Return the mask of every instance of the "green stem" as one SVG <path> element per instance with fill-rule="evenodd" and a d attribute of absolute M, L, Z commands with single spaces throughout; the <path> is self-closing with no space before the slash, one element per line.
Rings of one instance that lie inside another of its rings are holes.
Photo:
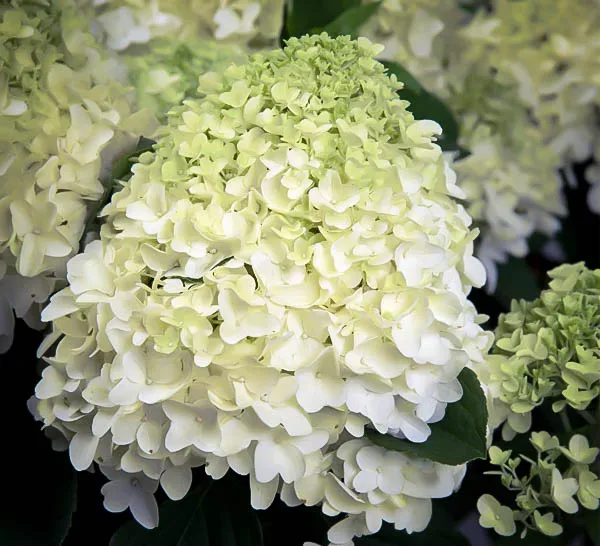
<path fill-rule="evenodd" d="M 587 423 L 591 425 L 596 425 L 597 423 L 596 419 L 594 417 L 589 411 L 585 410 L 580 410 L 580 414 Z"/>
<path fill-rule="evenodd" d="M 566 413 L 566 409 L 559 413 L 560 418 L 563 426 L 566 432 L 572 432 L 573 429 L 569 419 Z"/>

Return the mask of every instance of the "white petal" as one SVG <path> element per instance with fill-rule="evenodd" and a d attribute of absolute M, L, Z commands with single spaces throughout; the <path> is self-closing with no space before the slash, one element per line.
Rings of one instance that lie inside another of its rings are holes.
<path fill-rule="evenodd" d="M 108 482 L 101 487 L 101 492 L 104 496 L 103 504 L 106 510 L 113 513 L 121 512 L 127 509 L 130 504 L 131 496 L 130 479 L 119 479 L 117 480 Z"/>
<path fill-rule="evenodd" d="M 133 516 L 142 526 L 148 529 L 155 528 L 158 524 L 159 515 L 157 502 L 153 494 L 144 490 L 139 483 L 134 489 L 134 490 L 130 504 L 130 509 Z"/>
<path fill-rule="evenodd" d="M 163 437 L 161 426 L 158 423 L 150 421 L 145 421 L 139 427 L 136 434 L 136 439 L 141 450 L 148 454 L 152 454 L 157 452 L 161 446 Z"/>
<path fill-rule="evenodd" d="M 280 448 L 277 444 L 270 440 L 258 441 L 256 448 L 254 457 L 255 461 L 255 473 L 257 481 L 261 483 L 267 483 L 272 481 L 278 474 L 278 469 L 275 463 L 275 455 Z"/>
<path fill-rule="evenodd" d="M 182 499 L 188 492 L 192 482 L 192 471 L 190 467 L 184 466 L 186 467 L 173 467 L 168 469 L 161 475 L 160 482 L 163 489 L 169 498 L 176 501 Z"/>
<path fill-rule="evenodd" d="M 250 477 L 251 499 L 251 506 L 255 509 L 267 509 L 272 503 L 276 495 L 279 483 L 279 476 L 267 483 L 259 483 L 252 473 Z"/>
<path fill-rule="evenodd" d="M 80 432 L 75 435 L 71 441 L 69 448 L 70 459 L 74 468 L 80 471 L 87 469 L 92 463 L 100 439 L 90 434 Z"/>
<path fill-rule="evenodd" d="M 35 394 L 38 399 L 48 399 L 59 395 L 62 391 L 65 385 L 65 378 L 62 373 L 61 373 L 53 367 L 49 366 L 42 371 L 42 378 L 36 386 L 35 389 Z"/>
<path fill-rule="evenodd" d="M 359 493 L 365 493 L 373 490 L 377 488 L 377 473 L 372 471 L 364 470 L 360 471 L 354 479 L 352 483 L 353 488 Z"/>

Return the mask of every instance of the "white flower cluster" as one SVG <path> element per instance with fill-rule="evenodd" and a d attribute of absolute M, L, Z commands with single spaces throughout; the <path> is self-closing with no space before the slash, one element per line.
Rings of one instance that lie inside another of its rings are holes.
<path fill-rule="evenodd" d="M 101 198 L 113 158 L 134 147 L 139 135 L 155 129 L 151 116 L 132 110 L 132 92 L 118 81 L 124 75 L 119 63 L 104 54 L 87 30 L 85 19 L 81 17 L 73 1 L 63 0 L 43 4 L 26 0 L 15 0 L 0 7 L 0 352 L 6 351 L 11 345 L 15 312 L 32 326 L 39 325 L 39 304 L 44 303 L 60 281 L 65 279 L 65 264 L 78 250 L 88 211 L 87 204 Z"/>
<path fill-rule="evenodd" d="M 252 49 L 276 46 L 283 21 L 284 0 L 92 0 L 85 0 L 94 6 L 99 31 L 104 37 L 107 47 L 119 51 L 126 49 L 137 44 L 144 44 L 157 37 L 177 36 L 179 40 L 195 39 L 223 41 Z"/>
<path fill-rule="evenodd" d="M 230 469 L 250 477 L 253 507 L 268 508 L 277 493 L 288 504 L 321 505 L 325 514 L 349 514 L 329 532 L 332 544 L 350 544 L 352 537 L 377 532 L 383 520 L 410 531 L 422 530 L 429 521 L 431 498 L 449 495 L 459 483 L 465 470 L 386 451 L 363 439 L 365 425 L 416 442 L 427 442 L 431 424 L 444 418 L 446 406 L 463 396 L 457 377 L 464 367 L 481 361 L 492 340 L 467 297 L 472 286 L 484 284 L 485 269 L 472 255 L 474 232 L 466 210 L 452 198 L 462 194 L 433 137 L 441 128 L 431 121 L 416 121 L 395 93 L 400 86 L 373 57 L 381 50 L 365 39 L 333 38 L 323 35 L 290 40 L 285 49 L 252 56 L 250 63 L 201 77 L 202 97 L 186 101 L 152 152 L 142 153 L 131 177 L 106 208 L 101 237 L 68 263 L 69 286 L 54 296 L 42 316 L 53 328 L 40 350 L 48 364 L 36 389 L 40 418 L 66 436 L 73 465 L 81 471 L 96 461 L 110 472 L 119 471 L 124 497 L 113 500 L 108 486 L 107 508 L 118 511 L 131 507 L 146 527 L 157 524 L 147 497 L 158 482 L 171 498 L 181 498 L 190 486 L 192 467 L 204 465 L 208 474 L 218 479 Z"/>

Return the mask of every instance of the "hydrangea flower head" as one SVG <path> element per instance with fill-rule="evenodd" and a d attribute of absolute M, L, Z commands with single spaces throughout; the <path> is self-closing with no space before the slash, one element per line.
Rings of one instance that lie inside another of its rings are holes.
<path fill-rule="evenodd" d="M 139 134 L 155 127 L 150 116 L 133 110 L 133 95 L 119 80 L 124 74 L 122 67 L 101 49 L 86 28 L 86 21 L 77 10 L 75 3 L 68 0 L 41 3 L 24 0 L 16 0 L 0 6 L 0 244 L 0 304 L 3 308 L 0 335 L 3 350 L 9 347 L 12 336 L 13 309 L 34 326 L 36 313 L 39 321 L 39 304 L 46 300 L 58 281 L 65 278 L 65 263 L 78 249 L 87 213 L 87 203 L 101 197 L 113 157 L 133 148 Z"/>
<path fill-rule="evenodd" d="M 58 342 L 36 391 L 39 412 L 46 425 L 60 430 L 70 442 L 71 461 L 80 470 L 94 462 L 129 473 L 142 473 L 179 498 L 189 485 L 189 468 L 202 465 L 216 479 L 229 470 L 250 475 L 253 507 L 266 508 L 277 494 L 288 504 L 321 505 L 325 514 L 349 516 L 330 530 L 330 542 L 341 545 L 360 535 L 376 532 L 384 520 L 409 531 L 424 529 L 430 518 L 431 498 L 447 496 L 458 486 L 465 470 L 375 448 L 363 437 L 365 425 L 416 442 L 428 441 L 430 423 L 442 420 L 447 405 L 463 396 L 458 376 L 465 366 L 482 361 L 491 341 L 467 295 L 486 280 L 482 265 L 472 255 L 474 236 L 470 217 L 454 197 L 461 194 L 434 138 L 441 128 L 432 121 L 416 121 L 396 92 L 400 85 L 373 57 L 381 50 L 365 39 L 333 38 L 324 35 L 290 39 L 285 49 L 252 56 L 247 64 L 202 76 L 199 97 L 187 100 L 172 116 L 154 152 L 142 154 L 130 178 L 105 209 L 101 237 L 68 263 L 69 286 L 54 296 L 43 317 L 54 326 L 41 352 Z"/>
<path fill-rule="evenodd" d="M 600 270 L 588 270 L 583 263 L 563 265 L 548 272 L 552 280 L 548 287 L 536 301 L 512 301 L 511 312 L 500 316 L 493 353 L 489 355 L 483 382 L 490 388 L 494 401 L 498 424 L 505 420 L 503 434 L 507 439 L 530 428 L 532 410 L 547 400 L 551 401 L 555 412 L 561 411 L 567 406 L 582 411 L 596 401 L 600 393 L 600 371 L 598 364 L 600 353 L 598 338 L 600 303 Z"/>

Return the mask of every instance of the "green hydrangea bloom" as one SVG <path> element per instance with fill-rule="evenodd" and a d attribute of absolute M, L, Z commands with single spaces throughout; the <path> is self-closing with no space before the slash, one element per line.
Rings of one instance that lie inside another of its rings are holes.
<path fill-rule="evenodd" d="M 563 265 L 548 272 L 551 279 L 549 286 L 536 301 L 513 301 L 510 312 L 499 317 L 495 343 L 486 368 L 481 370 L 483 380 L 490 390 L 493 399 L 496 424 L 506 420 L 502 433 L 508 438 L 516 432 L 524 432 L 529 429 L 532 410 L 546 401 L 552 402 L 553 411 L 560 412 L 567 406 L 583 411 L 600 395 L 600 344 L 598 333 L 600 326 L 600 270 L 588 270 L 583 263 Z"/>
<path fill-rule="evenodd" d="M 31 306 L 45 301 L 59 280 L 64 280 L 66 261 L 77 251 L 87 215 L 87 204 L 102 196 L 113 158 L 135 146 L 139 133 L 152 131 L 155 126 L 151 116 L 133 109 L 134 94 L 122 82 L 126 73 L 117 61 L 103 52 L 87 29 L 87 21 L 79 12 L 75 2 L 64 0 L 49 2 L 16 0 L 0 5 L 0 265 L 0 304 L 4 311 L 10 307 L 34 324 L 36 313 Z M 7 330 L 0 332 L 0 347 L 6 349 L 12 334 L 12 321 L 6 319 Z"/>
<path fill-rule="evenodd" d="M 233 63 L 243 63 L 247 56 L 239 48 L 210 41 L 192 40 L 183 41 L 170 38 L 162 38 L 152 41 L 149 45 L 125 57 L 130 73 L 130 80 L 136 89 L 138 105 L 152 110 L 163 123 L 170 109 L 181 102 L 184 97 L 197 97 L 198 77 L 210 71 L 220 72 Z"/>

